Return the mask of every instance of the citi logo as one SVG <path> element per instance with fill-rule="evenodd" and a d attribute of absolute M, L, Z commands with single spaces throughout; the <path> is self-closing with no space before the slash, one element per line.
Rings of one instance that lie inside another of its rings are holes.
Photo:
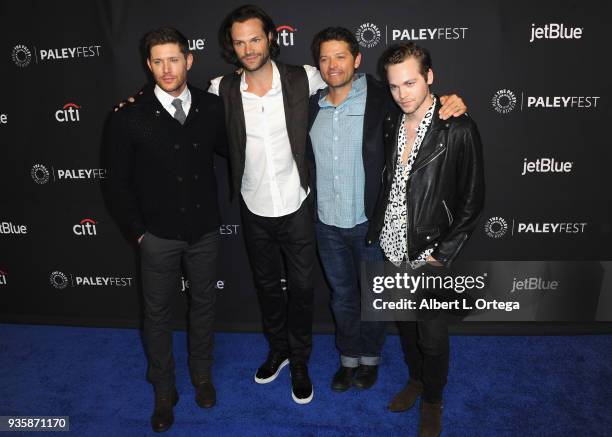
<path fill-rule="evenodd" d="M 1 270 L 0 271 L 0 286 L 3 285 L 7 285 L 7 273 Z"/>
<path fill-rule="evenodd" d="M 286 25 L 281 25 L 276 28 L 277 34 L 277 43 L 281 46 L 294 46 L 294 33 L 298 30 L 292 26 Z"/>
<path fill-rule="evenodd" d="M 519 280 L 517 278 L 513 278 L 512 288 L 509 293 L 512 293 L 523 290 L 528 291 L 538 291 L 553 290 L 557 290 L 559 286 L 559 281 L 549 280 L 545 280 L 541 278 L 537 277 L 530 277 Z"/>
<path fill-rule="evenodd" d="M 16 225 L 10 222 L 0 222 L 0 234 L 4 234 L 23 235 L 27 234 L 27 226 L 25 225 Z"/>
<path fill-rule="evenodd" d="M 485 224 L 484 228 L 487 235 L 491 238 L 497 239 L 503 237 L 506 233 L 508 229 L 508 225 L 505 219 L 501 217 L 491 217 Z"/>
<path fill-rule="evenodd" d="M 76 122 L 80 121 L 80 114 L 79 110 L 82 107 L 74 103 L 70 102 L 65 104 L 62 109 L 55 112 L 55 118 L 59 123 L 68 122 Z"/>
<path fill-rule="evenodd" d="M 537 39 L 578 39 L 582 38 L 584 28 L 574 27 L 576 28 L 569 27 L 562 23 L 552 23 L 541 26 L 537 26 L 532 22 L 531 29 L 531 37 L 529 42 L 532 43 Z"/>
<path fill-rule="evenodd" d="M 540 158 L 535 161 L 529 161 L 524 157 L 523 170 L 521 174 L 523 176 L 529 173 L 571 173 L 573 166 L 573 162 L 563 162 L 557 161 L 553 158 Z"/>
<path fill-rule="evenodd" d="M 377 25 L 367 22 L 369 23 L 363 23 L 358 29 L 356 33 L 356 38 L 358 42 L 362 47 L 369 48 L 375 47 L 380 42 L 381 38 L 381 32 Z"/>
<path fill-rule="evenodd" d="M 90 218 L 85 218 L 77 224 L 73 226 L 73 233 L 78 236 L 97 236 L 97 230 L 96 225 L 99 223 Z"/>

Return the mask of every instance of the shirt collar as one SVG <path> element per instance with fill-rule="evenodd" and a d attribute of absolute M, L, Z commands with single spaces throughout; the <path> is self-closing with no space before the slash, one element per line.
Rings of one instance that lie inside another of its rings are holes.
<path fill-rule="evenodd" d="M 271 90 L 276 91 L 282 89 L 280 78 L 280 74 L 278 69 L 274 61 L 271 61 L 273 72 L 273 77 Z M 241 73 L 240 91 L 248 91 L 248 84 L 245 77 L 245 72 Z"/>
<path fill-rule="evenodd" d="M 176 98 L 181 99 L 182 105 L 191 104 L 191 94 L 187 85 L 184 90 L 178 97 L 175 97 L 166 92 L 160 87 L 156 84 L 154 89 L 154 93 L 157 98 L 164 107 L 172 107 L 172 101 Z"/>
<path fill-rule="evenodd" d="M 355 98 L 359 96 L 365 92 L 367 88 L 367 84 L 366 75 L 363 73 L 355 73 L 352 86 L 347 97 L 339 106 L 343 105 L 346 102 Z M 318 103 L 320 107 L 328 107 L 333 106 L 326 98 L 330 89 L 328 88 L 323 89 L 320 95 Z"/>

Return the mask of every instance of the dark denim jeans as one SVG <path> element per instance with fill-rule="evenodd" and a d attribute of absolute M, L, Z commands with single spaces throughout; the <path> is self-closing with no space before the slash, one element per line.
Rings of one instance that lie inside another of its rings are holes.
<path fill-rule="evenodd" d="M 362 262 L 381 262 L 384 258 L 378 242 L 371 246 L 366 246 L 366 235 L 368 227 L 368 221 L 351 228 L 340 228 L 319 222 L 316 227 L 318 248 L 324 271 L 332 289 L 331 300 L 331 306 L 336 324 L 336 346 L 340 352 L 342 365 L 348 367 L 356 367 L 360 364 L 369 365 L 378 365 L 387 329 L 387 322 L 365 322 L 361 320 L 361 297 L 359 280 Z"/>

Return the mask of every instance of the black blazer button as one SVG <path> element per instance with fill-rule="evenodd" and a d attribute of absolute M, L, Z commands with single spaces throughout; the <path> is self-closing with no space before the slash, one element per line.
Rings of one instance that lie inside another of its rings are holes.
<path fill-rule="evenodd" d="M 198 174 L 194 174 L 193 176 L 194 180 L 198 180 L 199 176 Z"/>
<path fill-rule="evenodd" d="M 182 207 L 179 209 L 181 213 L 185 213 L 186 212 L 186 208 Z"/>
<path fill-rule="evenodd" d="M 176 144 L 174 146 L 175 151 L 176 150 L 180 149 L 180 145 Z"/>
<path fill-rule="evenodd" d="M 176 178 L 178 182 L 182 182 L 183 180 L 184 179 L 180 176 L 176 176 L 178 177 Z"/>

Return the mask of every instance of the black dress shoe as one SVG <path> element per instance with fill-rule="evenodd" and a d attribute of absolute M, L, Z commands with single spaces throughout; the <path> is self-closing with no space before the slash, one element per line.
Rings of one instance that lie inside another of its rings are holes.
<path fill-rule="evenodd" d="M 307 365 L 301 361 L 297 363 L 291 363 L 290 367 L 292 386 L 292 397 L 295 402 L 299 404 L 308 404 L 313 398 L 313 388 L 312 383 L 309 377 Z"/>
<path fill-rule="evenodd" d="M 368 365 L 361 365 L 361 363 L 358 367 L 353 380 L 353 385 L 361 389 L 368 389 L 372 387 L 375 383 L 377 379 L 378 367 L 377 365 L 372 366 Z"/>
<path fill-rule="evenodd" d="M 283 367 L 284 367 L 289 363 L 288 354 L 274 351 L 270 351 L 267 360 L 260 366 L 255 375 L 255 382 L 259 384 L 264 384 L 272 382 L 276 379 Z"/>
<path fill-rule="evenodd" d="M 205 380 L 199 382 L 195 389 L 195 399 L 198 406 L 202 408 L 209 408 L 213 407 L 216 403 L 216 391 L 214 386 L 211 380 Z"/>
<path fill-rule="evenodd" d="M 358 367 L 350 367 L 340 366 L 339 370 L 335 374 L 332 381 L 331 387 L 333 391 L 339 392 L 343 392 L 347 390 L 351 387 L 353 378 L 356 371 Z"/>
<path fill-rule="evenodd" d="M 153 414 L 151 418 L 151 423 L 153 431 L 158 432 L 163 432 L 168 430 L 172 425 L 174 421 L 173 408 L 177 403 L 179 398 L 178 393 L 175 388 L 172 392 L 164 393 L 156 393 L 155 398 L 155 405 Z"/>

